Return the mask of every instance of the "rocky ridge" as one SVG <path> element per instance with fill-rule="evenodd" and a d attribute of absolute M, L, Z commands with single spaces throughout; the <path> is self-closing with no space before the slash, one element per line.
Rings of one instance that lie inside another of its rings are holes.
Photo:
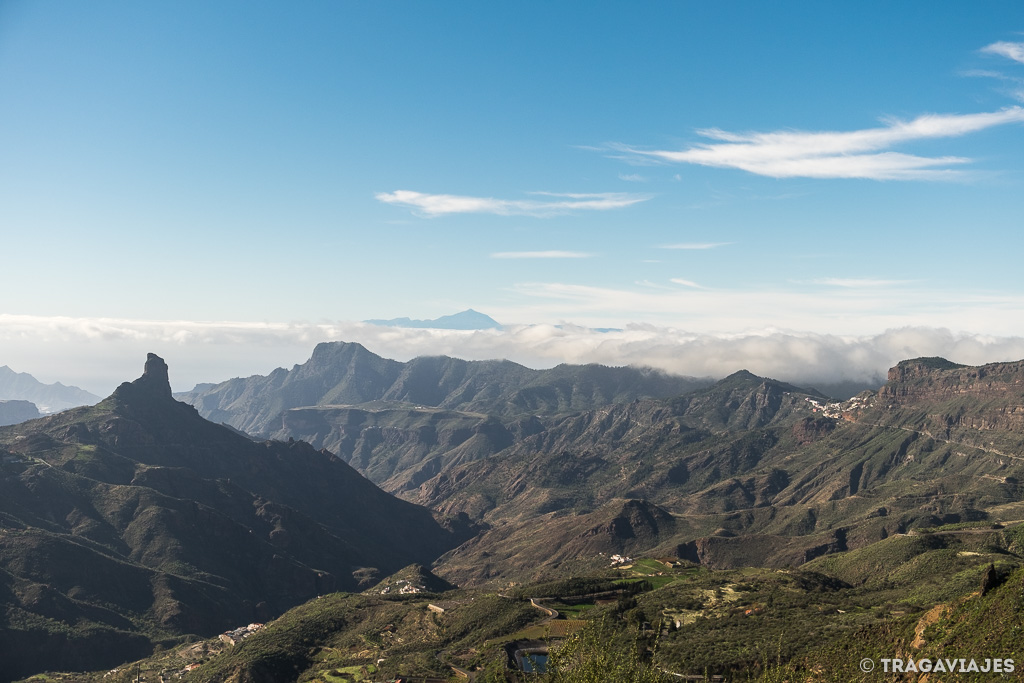
<path fill-rule="evenodd" d="M 165 362 L 150 353 L 142 377 L 123 384 L 96 406 L 76 409 L 0 429 L 0 656 L 9 676 L 37 671 L 42 667 L 82 670 L 112 666 L 188 634 L 211 635 L 241 624 L 262 621 L 320 594 L 337 590 L 359 590 L 379 575 L 386 575 L 413 563 L 427 564 L 466 538 L 440 525 L 428 510 L 396 499 L 377 488 L 338 458 L 304 443 L 256 442 L 200 417 L 193 407 L 172 399 Z"/>
<path fill-rule="evenodd" d="M 634 541 L 622 550 L 682 556 L 710 567 L 797 565 L 819 556 L 863 546 L 916 528 L 966 522 L 1023 518 L 1024 430 L 1014 417 L 1021 398 L 1018 384 L 1020 364 L 998 364 L 977 370 L 931 360 L 908 362 L 895 369 L 887 386 L 840 403 L 792 386 L 740 372 L 708 388 L 676 398 L 638 401 L 546 420 L 541 431 L 524 437 L 496 455 L 444 469 L 404 496 L 451 514 L 463 513 L 490 526 L 484 534 L 444 558 L 438 571 L 466 583 L 480 580 L 473 568 L 487 566 L 488 577 L 502 572 L 492 558 L 502 557 L 510 567 L 536 543 L 548 548 L 578 548 L 588 532 L 601 529 L 606 551 L 618 550 L 610 523 L 591 523 L 619 496 L 656 506 L 674 519 L 646 542 Z M 550 554 L 547 560 L 555 564 L 568 559 Z"/>
<path fill-rule="evenodd" d="M 467 361 L 446 357 L 420 357 L 404 363 L 379 357 L 356 343 L 332 342 L 318 344 L 307 362 L 289 370 L 279 369 L 266 376 L 240 378 L 177 395 L 181 400 L 196 406 L 202 416 L 257 436 L 280 435 L 287 426 L 280 421 L 283 411 L 301 407 L 328 406 L 360 407 L 377 402 L 487 414 L 502 419 L 517 419 L 533 415 L 566 413 L 639 398 L 676 396 L 706 385 L 710 381 L 670 375 L 651 369 L 589 365 L 562 365 L 546 370 L 534 370 L 509 361 Z"/>

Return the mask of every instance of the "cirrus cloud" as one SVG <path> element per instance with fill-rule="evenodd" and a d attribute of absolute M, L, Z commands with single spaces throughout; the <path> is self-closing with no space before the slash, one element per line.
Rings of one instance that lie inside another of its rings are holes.
<path fill-rule="evenodd" d="M 715 128 L 697 130 L 698 135 L 713 141 L 678 150 L 645 150 L 624 145 L 612 145 L 611 149 L 639 158 L 671 163 L 683 163 L 722 168 L 734 168 L 758 175 L 779 178 L 801 177 L 810 178 L 855 178 L 881 180 L 948 180 L 962 177 L 963 173 L 952 167 L 972 162 L 969 158 L 950 156 L 927 157 L 891 151 L 897 145 L 923 140 L 957 137 L 1001 125 L 1024 122 L 1024 108 L 1013 106 L 998 111 L 969 114 L 927 114 L 908 121 L 890 119 L 882 127 L 851 131 L 788 131 L 735 133 Z"/>
<path fill-rule="evenodd" d="M 530 251 L 508 252 L 497 252 L 490 255 L 491 258 L 500 259 L 575 259 L 592 258 L 595 254 L 584 252 L 549 250 L 547 251 Z"/>
<path fill-rule="evenodd" d="M 544 200 L 514 200 L 446 194 L 435 194 L 404 190 L 375 193 L 375 198 L 379 201 L 412 209 L 418 215 L 433 217 L 454 214 L 475 214 L 548 216 L 580 211 L 602 211 L 627 207 L 650 199 L 652 195 L 629 193 L 562 193 L 540 192 L 530 193 L 551 198 Z"/>
<path fill-rule="evenodd" d="M 1013 42 L 1001 41 L 989 45 L 981 49 L 981 52 L 991 54 L 999 55 L 1020 63 L 1024 64 L 1024 43 L 1018 42 Z"/>
<path fill-rule="evenodd" d="M 895 280 L 860 278 L 840 278 L 833 277 L 829 278 L 821 278 L 813 281 L 814 283 L 829 286 L 848 288 L 883 287 L 888 287 L 909 284 L 914 281 L 908 280 Z"/>
<path fill-rule="evenodd" d="M 678 250 L 706 250 L 716 248 L 722 246 L 727 246 L 733 244 L 732 242 L 707 242 L 703 243 L 681 243 L 664 245 L 657 247 L 661 249 Z"/>

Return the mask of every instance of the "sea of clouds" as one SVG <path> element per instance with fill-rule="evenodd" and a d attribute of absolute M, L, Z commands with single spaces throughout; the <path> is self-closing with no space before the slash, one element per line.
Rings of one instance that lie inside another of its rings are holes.
<path fill-rule="evenodd" d="M 647 366 L 689 376 L 721 378 L 740 369 L 805 386 L 848 384 L 881 385 L 888 369 L 903 359 L 937 355 L 956 362 L 973 365 L 1024 358 L 1024 337 L 957 333 L 943 328 L 905 327 L 868 335 L 852 336 L 770 329 L 727 334 L 697 333 L 670 327 L 636 324 L 611 332 L 570 325 L 517 325 L 498 330 L 464 331 L 386 327 L 357 322 L 299 323 L 167 321 L 0 315 L 0 364 L 19 372 L 28 372 L 41 381 L 76 385 L 105 397 L 121 382 L 138 377 L 148 351 L 167 359 L 174 391 L 190 390 L 195 384 L 259 374 L 305 362 L 317 343 L 331 341 L 359 342 L 378 355 L 403 361 L 421 355 L 447 355 L 470 360 L 505 358 L 536 368 L 565 363 Z"/>

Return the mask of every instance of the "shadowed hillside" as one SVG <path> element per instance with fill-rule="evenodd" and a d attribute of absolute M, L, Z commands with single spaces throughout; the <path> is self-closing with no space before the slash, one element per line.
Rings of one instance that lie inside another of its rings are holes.
<path fill-rule="evenodd" d="M 242 624 L 266 619 L 326 591 L 362 589 L 361 576 L 386 575 L 414 562 L 426 564 L 461 540 L 438 524 L 429 511 L 390 497 L 334 456 L 303 443 L 255 442 L 201 418 L 194 408 L 172 399 L 165 362 L 150 354 L 142 378 L 122 385 L 102 403 L 0 429 L 0 589 L 3 609 L 0 636 L 6 678 L 29 673 L 43 667 L 75 669 L 110 667 L 188 632 L 205 636 Z"/>

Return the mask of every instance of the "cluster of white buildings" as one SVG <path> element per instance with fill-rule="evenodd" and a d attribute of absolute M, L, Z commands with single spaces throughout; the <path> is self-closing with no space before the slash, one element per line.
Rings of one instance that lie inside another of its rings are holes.
<path fill-rule="evenodd" d="M 844 414 L 846 414 L 870 407 L 873 402 L 873 396 L 856 396 L 844 402 L 828 402 L 824 403 L 818 400 L 808 397 L 804 399 L 812 406 L 812 412 L 820 413 L 825 417 L 835 419 L 843 419 Z"/>
<path fill-rule="evenodd" d="M 391 593 L 393 587 L 398 587 L 396 592 L 399 594 L 413 594 L 422 592 L 426 589 L 422 586 L 417 586 L 406 580 L 402 579 L 395 582 L 395 584 L 386 586 L 379 592 L 382 594 L 387 594 Z"/>
<path fill-rule="evenodd" d="M 219 636 L 220 640 L 231 645 L 236 644 L 253 633 L 263 628 L 263 624 L 253 623 L 224 633 Z"/>

